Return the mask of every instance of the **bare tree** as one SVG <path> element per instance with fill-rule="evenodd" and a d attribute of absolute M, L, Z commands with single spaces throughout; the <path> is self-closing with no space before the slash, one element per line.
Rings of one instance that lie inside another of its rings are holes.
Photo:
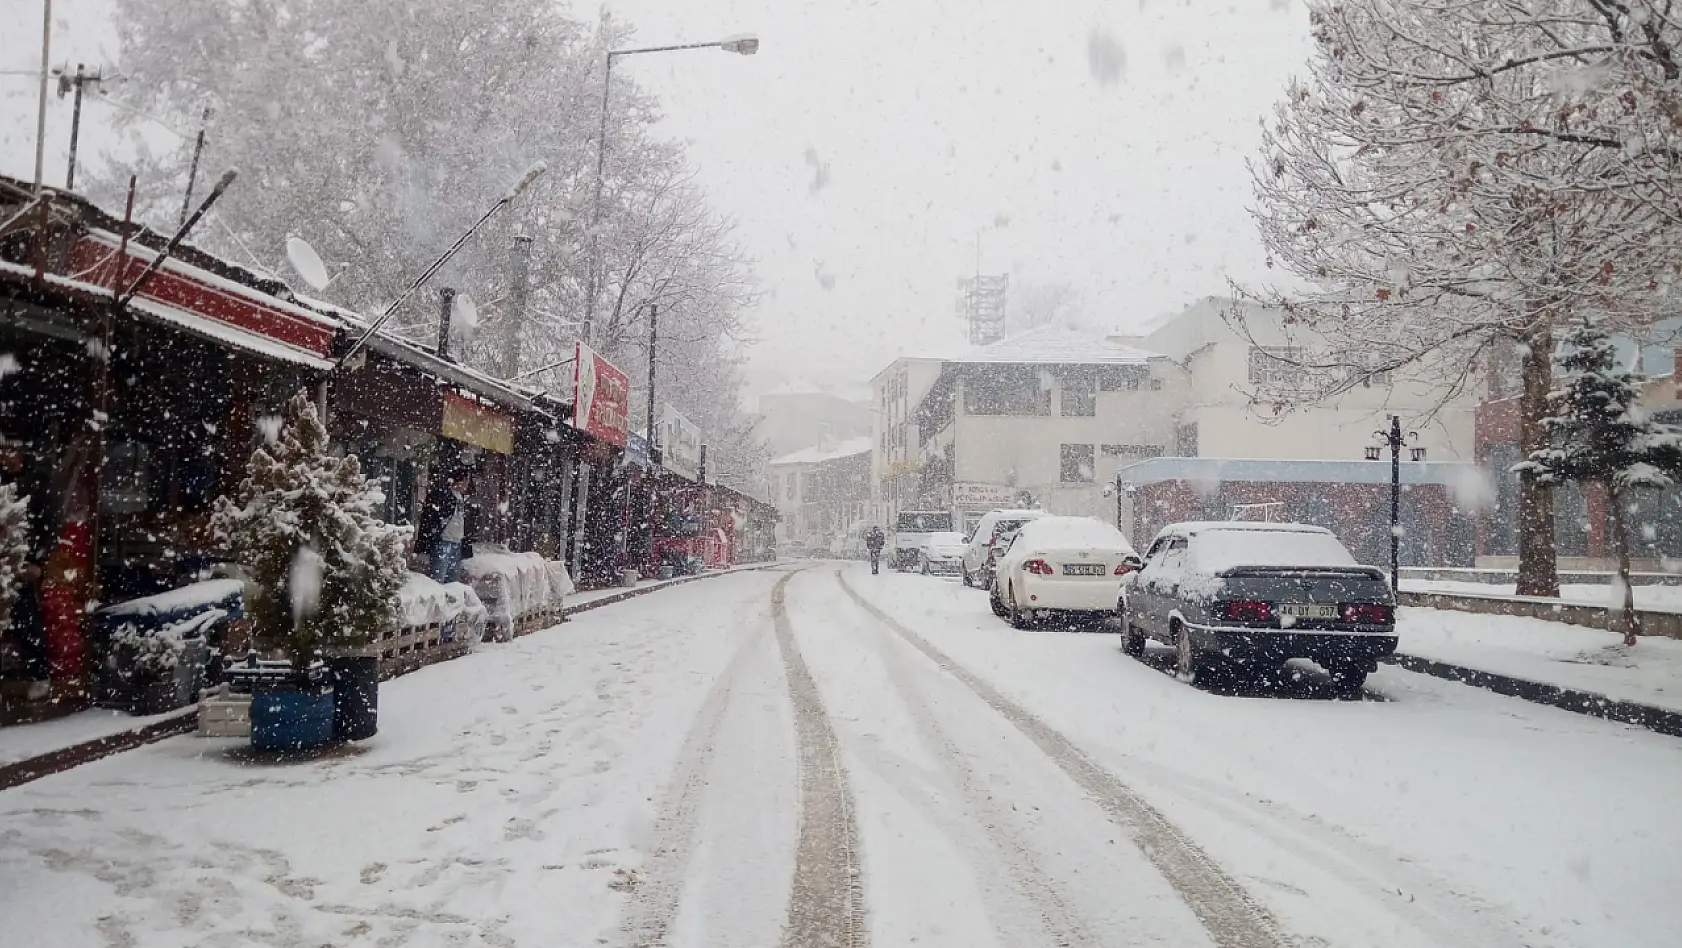
<path fill-rule="evenodd" d="M 1239 288 L 1238 297 L 1279 309 L 1306 343 L 1285 357 L 1299 363 L 1306 385 L 1272 396 L 1282 402 L 1320 400 L 1392 371 L 1437 385 L 1445 401 L 1468 389 L 1494 357 L 1516 348 L 1522 364 L 1522 451 L 1527 455 L 1543 448 L 1555 326 L 1588 315 L 1613 328 L 1645 324 L 1673 310 L 1682 262 L 1682 114 L 1674 49 L 1682 33 L 1665 0 L 1312 0 L 1314 53 L 1307 78 L 1294 82 L 1264 130 L 1262 153 L 1251 165 L 1257 200 L 1254 213 L 1271 261 L 1302 281 L 1299 286 Z M 1520 489 L 1520 593 L 1557 594 L 1552 499 L 1547 485 L 1527 471 Z M 1244 332 L 1242 306 L 1228 320 Z"/>
<path fill-rule="evenodd" d="M 215 109 L 204 162 L 242 168 L 241 182 L 202 231 L 207 246 L 260 268 L 277 269 L 285 236 L 303 235 L 344 275 L 333 284 L 333 301 L 366 311 L 381 307 L 538 159 L 550 169 L 508 214 L 495 218 L 439 279 L 480 300 L 481 326 L 457 351 L 465 361 L 500 372 L 512 333 L 519 332 L 519 368 L 527 371 L 565 359 L 577 337 L 588 268 L 588 232 L 605 50 L 629 41 L 627 28 L 613 20 L 580 25 L 560 7 L 507 0 L 447 0 L 416 5 L 392 0 L 308 0 L 287 4 L 211 3 L 182 10 L 150 0 L 117 0 L 123 67 L 142 109 L 190 127 L 206 104 Z M 732 223 L 711 208 L 687 169 L 680 146 L 652 134 L 659 108 L 626 74 L 615 77 L 607 126 L 608 165 L 600 237 L 609 282 L 602 293 L 611 311 L 598 324 L 598 347 L 629 371 L 638 373 L 649 304 L 661 305 L 663 359 L 692 396 L 688 413 L 732 420 L 741 379 L 732 370 L 742 342 L 741 310 L 753 300 L 748 261 L 734 244 Z M 135 170 L 145 187 L 144 215 L 171 224 L 185 179 L 186 154 L 173 150 L 110 169 L 103 182 L 109 196 Z M 533 237 L 527 312 L 517 326 L 508 298 L 514 236 Z M 434 339 L 437 307 L 418 296 L 392 324 L 420 342 Z M 556 370 L 527 380 L 563 388 L 571 372 Z"/>

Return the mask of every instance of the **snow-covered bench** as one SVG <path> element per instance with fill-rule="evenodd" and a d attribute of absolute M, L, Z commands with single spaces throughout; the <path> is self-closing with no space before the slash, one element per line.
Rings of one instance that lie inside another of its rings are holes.
<path fill-rule="evenodd" d="M 506 639 L 560 622 L 563 599 L 574 591 L 574 585 L 564 565 L 544 558 L 535 552 L 513 553 L 500 545 L 482 544 L 475 546 L 475 555 L 461 562 L 462 579 L 472 586 L 488 613 L 487 632 L 491 637 Z"/>

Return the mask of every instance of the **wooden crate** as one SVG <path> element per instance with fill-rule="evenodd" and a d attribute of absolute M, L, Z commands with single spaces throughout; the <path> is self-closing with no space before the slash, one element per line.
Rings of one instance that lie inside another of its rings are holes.
<path fill-rule="evenodd" d="M 202 695 L 199 704 L 198 735 L 207 737 L 249 738 L 251 729 L 250 708 L 252 699 L 249 694 L 234 694 L 225 683 L 208 690 Z"/>

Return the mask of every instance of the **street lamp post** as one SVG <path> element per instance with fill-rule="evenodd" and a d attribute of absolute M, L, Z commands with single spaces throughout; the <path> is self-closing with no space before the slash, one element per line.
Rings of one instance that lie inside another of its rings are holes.
<path fill-rule="evenodd" d="M 1389 447 L 1391 466 L 1390 544 L 1390 576 L 1393 593 L 1399 590 L 1399 550 L 1400 528 L 1399 517 L 1401 449 L 1408 446 L 1411 461 L 1422 462 L 1426 460 L 1427 449 L 1417 445 L 1418 432 L 1403 432 L 1397 415 L 1390 418 L 1390 429 L 1374 431 L 1373 436 L 1374 443 L 1365 448 L 1366 460 L 1381 460 L 1384 448 Z"/>
<path fill-rule="evenodd" d="M 605 144 L 607 131 L 612 70 L 615 58 L 631 55 L 714 48 L 742 55 L 754 55 L 759 49 L 759 40 L 752 36 L 717 41 L 615 50 L 606 52 L 597 142 L 598 148 L 589 225 L 590 249 L 590 268 L 581 337 L 586 344 L 590 344 L 602 268 L 599 239 L 606 157 Z"/>

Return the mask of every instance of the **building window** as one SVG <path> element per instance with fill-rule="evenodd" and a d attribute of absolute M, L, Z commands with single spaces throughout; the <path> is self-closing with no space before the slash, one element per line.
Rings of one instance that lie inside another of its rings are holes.
<path fill-rule="evenodd" d="M 1159 378 L 1150 378 L 1150 389 L 1153 391 L 1161 391 L 1163 388 L 1163 380 Z"/>
<path fill-rule="evenodd" d="M 1037 367 L 1025 365 L 980 366 L 964 376 L 963 383 L 964 412 L 971 415 L 1000 416 L 1049 416 L 1051 412 L 1050 386 Z"/>
<path fill-rule="evenodd" d="M 1101 447 L 1102 454 L 1107 457 L 1115 457 L 1144 459 L 1159 457 L 1165 453 L 1162 445 L 1138 445 L 1106 444 Z"/>
<path fill-rule="evenodd" d="M 1060 414 L 1069 417 L 1092 417 L 1096 415 L 1096 379 L 1089 375 L 1071 375 L 1061 379 Z"/>
<path fill-rule="evenodd" d="M 1091 444 L 1065 444 L 1060 446 L 1060 480 L 1064 483 L 1092 483 L 1095 478 L 1094 450 Z"/>
<path fill-rule="evenodd" d="M 1302 351 L 1295 347 L 1269 347 L 1251 346 L 1249 354 L 1248 378 L 1250 382 L 1265 387 L 1292 388 L 1303 374 L 1303 369 L 1297 364 L 1302 358 Z"/>
<path fill-rule="evenodd" d="M 1101 368 L 1098 375 L 1100 391 L 1109 392 L 1141 390 L 1148 376 L 1149 370 L 1143 366 L 1131 365 L 1107 366 Z"/>
<path fill-rule="evenodd" d="M 1177 425 L 1175 431 L 1175 455 L 1182 457 L 1194 457 L 1199 456 L 1199 441 L 1198 426 L 1195 421 L 1187 424 Z"/>

